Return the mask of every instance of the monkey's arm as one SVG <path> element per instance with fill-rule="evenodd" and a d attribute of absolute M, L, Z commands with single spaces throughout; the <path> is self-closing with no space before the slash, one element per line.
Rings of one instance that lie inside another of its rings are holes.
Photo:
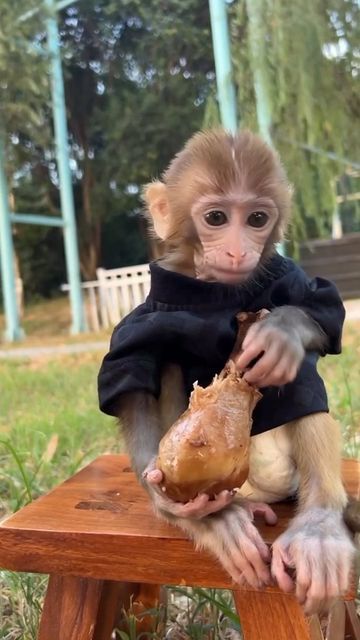
<path fill-rule="evenodd" d="M 272 311 L 264 319 L 250 327 L 242 345 L 243 351 L 236 362 L 238 368 L 243 371 L 257 358 L 256 364 L 245 375 L 246 380 L 261 387 L 283 385 L 294 380 L 302 363 L 306 351 L 315 351 L 322 355 L 329 353 L 341 353 L 341 334 L 345 311 L 336 288 L 332 283 L 320 278 L 309 281 L 301 269 L 294 268 L 289 274 L 275 283 L 268 296 L 268 304 Z"/>

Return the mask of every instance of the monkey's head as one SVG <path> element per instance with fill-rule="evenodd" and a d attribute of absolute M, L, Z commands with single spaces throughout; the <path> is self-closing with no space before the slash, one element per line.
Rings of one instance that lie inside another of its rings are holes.
<path fill-rule="evenodd" d="M 276 244 L 283 236 L 290 216 L 291 191 L 278 155 L 259 137 L 248 131 L 242 131 L 234 135 L 221 130 L 196 133 L 175 157 L 160 180 L 147 185 L 144 191 L 144 198 L 156 235 L 165 242 L 169 252 L 167 262 L 171 269 L 171 256 L 177 256 L 178 265 L 182 263 L 182 270 L 201 279 L 235 284 L 247 280 L 259 263 L 273 252 Z"/>

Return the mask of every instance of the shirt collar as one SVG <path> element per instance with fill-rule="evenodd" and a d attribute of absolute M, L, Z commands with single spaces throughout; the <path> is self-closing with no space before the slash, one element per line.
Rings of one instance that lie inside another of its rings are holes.
<path fill-rule="evenodd" d="M 286 273 L 289 268 L 289 261 L 276 253 L 262 266 L 255 272 L 253 278 L 244 284 L 238 285 L 231 285 L 214 282 L 206 282 L 165 269 L 161 265 L 161 261 L 150 263 L 151 283 L 149 298 L 154 302 L 177 306 L 185 307 L 220 308 L 231 303 L 242 307 L 246 306 L 246 302 L 258 295 L 273 281 Z"/>

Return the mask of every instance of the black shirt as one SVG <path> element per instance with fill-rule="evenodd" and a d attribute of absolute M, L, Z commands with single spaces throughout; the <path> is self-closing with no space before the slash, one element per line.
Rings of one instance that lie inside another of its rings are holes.
<path fill-rule="evenodd" d="M 293 305 L 301 308 L 321 326 L 328 338 L 327 353 L 338 354 L 341 348 L 341 334 L 344 317 L 344 309 L 336 288 L 332 283 L 321 278 L 311 279 L 290 259 L 275 254 L 256 274 L 252 280 L 242 285 L 229 285 L 202 281 L 163 269 L 158 263 L 151 263 L 151 288 L 148 298 L 117 325 L 111 339 L 110 350 L 103 360 L 98 379 L 100 407 L 106 414 L 115 415 L 116 402 L 121 393 L 142 390 L 158 397 L 163 363 L 174 362 L 181 366 L 187 393 L 191 393 L 195 380 L 202 386 L 207 386 L 215 374 L 220 372 L 232 351 L 237 331 L 236 314 L 241 311 L 271 310 L 282 305 Z M 314 412 L 328 411 L 327 399 L 324 383 L 315 369 L 319 354 L 308 351 L 295 381 L 280 387 L 268 387 L 261 390 L 263 397 L 254 410 L 252 433 L 254 435 Z"/>

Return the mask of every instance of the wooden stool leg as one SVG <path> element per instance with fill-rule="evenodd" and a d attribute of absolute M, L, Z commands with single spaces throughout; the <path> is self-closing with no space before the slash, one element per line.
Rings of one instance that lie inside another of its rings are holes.
<path fill-rule="evenodd" d="M 84 640 L 110 640 L 113 629 L 117 626 L 116 619 L 119 609 L 119 603 L 124 610 L 129 609 L 131 598 L 133 602 L 132 609 L 133 614 L 140 617 L 137 627 L 138 632 L 153 631 L 156 624 L 156 618 L 152 615 L 142 615 L 145 610 L 155 608 L 163 599 L 161 595 L 161 587 L 157 585 L 144 585 L 82 578 L 78 577 L 64 577 L 56 575 L 50 576 L 39 629 L 38 640 Z M 126 630 L 126 623 L 118 625 Z"/>
<path fill-rule="evenodd" d="M 110 640 L 112 632 L 116 626 L 116 621 L 119 605 L 119 601 L 122 601 L 123 595 L 123 585 L 121 582 L 109 581 L 104 581 L 96 619 L 96 624 L 92 640 Z"/>
<path fill-rule="evenodd" d="M 330 612 L 328 618 L 327 628 L 326 635 L 326 640 L 343 640 L 345 637 L 345 615 L 346 613 L 344 601 L 340 600 L 335 603 Z"/>
<path fill-rule="evenodd" d="M 120 630 L 127 631 L 127 622 L 126 617 L 129 612 L 138 619 L 136 626 L 138 633 L 151 632 L 156 630 L 159 634 L 163 620 L 158 618 L 153 613 L 145 613 L 149 610 L 156 609 L 161 605 L 166 605 L 166 593 L 164 588 L 159 585 L 141 583 L 121 583 L 121 594 L 119 603 L 120 607 L 119 612 L 117 626 Z"/>
<path fill-rule="evenodd" d="M 320 621 L 318 615 L 312 615 L 309 619 L 309 624 L 310 634 L 311 640 L 324 640 L 324 636 L 322 630 Z M 340 636 L 336 639 L 340 640 Z"/>
<path fill-rule="evenodd" d="M 239 591 L 233 591 L 236 607 L 242 628 L 244 640 L 312 640 L 309 622 L 305 617 L 300 606 L 293 596 L 280 593 L 253 592 Z"/>
<path fill-rule="evenodd" d="M 360 640 L 360 622 L 356 612 L 355 603 L 354 601 L 346 601 L 345 606 L 346 617 L 345 630 L 348 638 L 352 640 Z"/>
<path fill-rule="evenodd" d="M 38 640 L 76 640 L 93 640 L 104 583 L 100 580 L 82 578 L 78 577 L 64 577 L 56 575 L 50 575 L 38 636 Z M 110 637 L 98 636 L 96 640 L 109 640 Z"/>

